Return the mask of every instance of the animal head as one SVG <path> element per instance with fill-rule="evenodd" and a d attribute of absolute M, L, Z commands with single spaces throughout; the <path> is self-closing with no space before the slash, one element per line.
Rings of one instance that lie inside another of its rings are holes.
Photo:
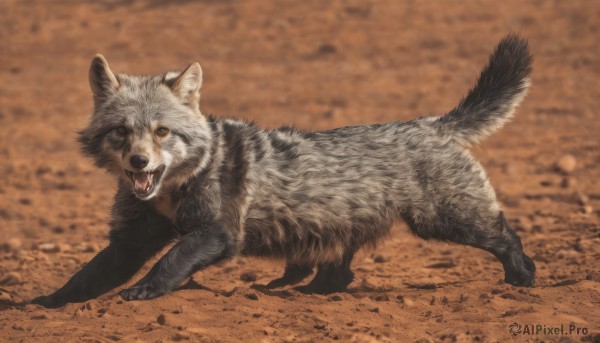
<path fill-rule="evenodd" d="M 209 123 L 199 110 L 200 89 L 202 84 L 202 69 L 197 62 L 191 64 L 182 72 L 172 72 L 156 76 L 135 76 L 123 74 L 114 74 L 103 56 L 98 54 L 92 61 L 89 71 L 89 81 L 94 101 L 94 110 L 88 126 L 79 133 L 79 141 L 85 154 L 92 157 L 98 166 L 123 179 L 137 197 L 143 200 L 148 200 L 160 194 L 165 188 L 181 184 L 205 165 L 209 158 L 211 135 Z"/>

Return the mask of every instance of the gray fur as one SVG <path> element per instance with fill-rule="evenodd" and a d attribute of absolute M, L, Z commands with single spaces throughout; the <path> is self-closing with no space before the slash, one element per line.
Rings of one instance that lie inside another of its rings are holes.
<path fill-rule="evenodd" d="M 120 293 L 126 299 L 147 299 L 166 293 L 193 272 L 219 260 L 237 255 L 267 256 L 285 259 L 287 264 L 285 275 L 268 285 L 277 287 L 301 281 L 315 266 L 319 269 L 312 282 L 298 289 L 303 291 L 325 293 L 342 290 L 352 279 L 350 263 L 355 252 L 362 247 L 373 247 L 388 235 L 392 223 L 403 219 L 417 236 L 467 244 L 490 251 L 504 264 L 506 282 L 528 286 L 533 284 L 535 265 L 523 252 L 520 240 L 507 224 L 483 168 L 464 147 L 499 128 L 511 115 L 527 90 L 531 59 L 525 40 L 511 34 L 502 41 L 491 57 L 477 84 L 454 110 L 444 116 L 401 122 L 346 127 L 320 132 L 305 132 L 291 128 L 264 130 L 251 123 L 202 115 L 197 105 L 202 74 L 199 65 L 193 64 L 181 74 L 168 73 L 162 76 L 113 75 L 103 57 L 97 57 L 92 64 L 90 76 L 96 107 L 89 126 L 81 132 L 80 141 L 84 152 L 120 179 L 119 192 L 114 205 L 110 247 L 122 245 L 146 246 L 157 237 L 171 237 L 167 232 L 178 233 L 181 241 L 160 260 L 150 273 L 133 287 Z M 160 166 L 165 167 L 161 178 L 149 194 L 132 191 L 132 172 L 152 171 Z M 157 231 L 144 234 L 139 225 L 158 215 L 170 223 Z M 147 169 L 135 171 L 128 163 L 131 154 L 144 154 L 150 161 Z M 47 304 L 70 301 L 67 293 L 84 292 L 82 287 L 72 286 Z M 157 127 L 169 128 L 168 136 L 157 138 Z M 127 128 L 125 137 L 116 131 L 121 125 Z M 154 242 L 152 252 L 162 246 Z M 141 261 L 150 253 L 141 254 Z"/>

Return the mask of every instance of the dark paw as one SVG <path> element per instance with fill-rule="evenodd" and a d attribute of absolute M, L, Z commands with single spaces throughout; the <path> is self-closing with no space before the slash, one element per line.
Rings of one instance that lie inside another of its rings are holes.
<path fill-rule="evenodd" d="M 119 294 L 123 299 L 128 301 L 135 300 L 146 300 L 155 298 L 164 295 L 169 291 L 164 287 L 160 287 L 151 283 L 147 283 L 149 284 L 137 285 L 127 289 L 122 290 Z"/>
<path fill-rule="evenodd" d="M 535 279 L 535 272 L 536 268 L 534 263 L 532 259 L 525 255 L 523 255 L 523 263 L 522 267 L 517 270 L 513 270 L 505 274 L 505 282 L 514 286 L 525 287 L 533 287 Z"/>
<path fill-rule="evenodd" d="M 49 296 L 39 296 L 41 297 L 37 297 L 31 301 L 32 304 L 36 304 L 47 308 L 57 308 L 62 306 L 66 304 L 66 302 L 56 298 L 57 297 Z"/>
<path fill-rule="evenodd" d="M 275 279 L 268 283 L 266 286 L 267 289 L 280 288 L 285 286 L 292 285 L 296 284 L 300 282 L 310 275 L 311 275 L 313 271 L 312 267 L 305 266 L 291 265 L 287 265 L 284 275 L 280 278 Z"/>

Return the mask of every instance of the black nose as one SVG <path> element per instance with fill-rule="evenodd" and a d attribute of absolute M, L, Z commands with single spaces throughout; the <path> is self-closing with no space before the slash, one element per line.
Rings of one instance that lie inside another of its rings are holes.
<path fill-rule="evenodd" d="M 149 162 L 148 158 L 142 155 L 134 155 L 130 157 L 130 162 L 131 166 L 137 169 L 141 169 L 145 167 L 148 163 Z"/>

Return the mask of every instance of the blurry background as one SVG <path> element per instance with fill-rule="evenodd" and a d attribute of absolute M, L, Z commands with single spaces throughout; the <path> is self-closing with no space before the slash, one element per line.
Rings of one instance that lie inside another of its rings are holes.
<path fill-rule="evenodd" d="M 597 110 L 600 106 L 600 3 L 593 1 L 442 1 L 185 1 L 51 1 L 1 0 L 0 5 L 0 273 L 0 339 L 64 339 L 83 336 L 101 341 L 122 339 L 231 341 L 336 339 L 359 341 L 432 341 L 507 340 L 510 323 L 576 324 L 597 333 L 600 329 L 600 180 L 600 123 Z M 108 214 L 115 182 L 82 157 L 75 142 L 77 130 L 84 127 L 93 108 L 86 74 L 93 55 L 103 53 L 115 72 L 152 74 L 183 68 L 193 61 L 201 62 L 204 72 L 201 106 L 203 112 L 252 120 L 267 128 L 288 125 L 313 130 L 442 114 L 452 108 L 472 85 L 496 43 L 510 31 L 528 37 L 535 59 L 532 89 L 513 122 L 472 150 L 486 168 L 510 221 L 522 237 L 526 251 L 538 263 L 538 288 L 518 289 L 501 284 L 502 266 L 492 257 L 475 249 L 415 239 L 401 224 L 377 251 L 360 254 L 353 263 L 357 276 L 350 292 L 331 297 L 301 295 L 292 290 L 268 294 L 252 284 L 264 284 L 282 272 L 282 264 L 264 260 L 238 259 L 196 274 L 192 288 L 146 303 L 121 303 L 112 293 L 83 307 L 76 303 L 54 312 L 21 303 L 58 287 L 106 244 Z"/>

